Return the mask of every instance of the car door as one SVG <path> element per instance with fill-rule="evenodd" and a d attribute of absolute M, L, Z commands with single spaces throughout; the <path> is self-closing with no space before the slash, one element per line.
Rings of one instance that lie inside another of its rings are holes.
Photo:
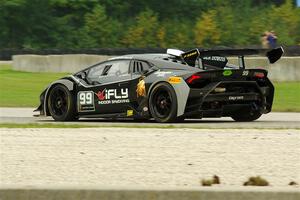
<path fill-rule="evenodd" d="M 125 112 L 130 102 L 129 96 L 130 90 L 129 84 L 131 79 L 131 75 L 129 72 L 130 60 L 114 60 L 105 62 L 98 65 L 89 69 L 87 73 L 86 79 L 88 86 L 85 87 L 83 86 L 77 96 L 78 100 L 78 112 L 82 114 L 104 114 L 121 113 Z"/>
<path fill-rule="evenodd" d="M 145 73 L 149 72 L 150 68 L 151 68 L 148 62 L 140 60 L 132 60 L 130 68 L 131 75 L 130 88 L 132 88 L 130 95 L 131 102 L 131 106 L 137 110 L 141 110 L 141 108 L 140 106 L 142 102 L 147 100 L 146 95 L 146 86 L 144 81 L 143 81 Z"/>

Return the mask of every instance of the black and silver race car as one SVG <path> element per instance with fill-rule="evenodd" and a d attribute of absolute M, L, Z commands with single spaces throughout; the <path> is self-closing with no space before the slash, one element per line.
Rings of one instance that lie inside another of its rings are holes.
<path fill-rule="evenodd" d="M 267 71 L 262 69 L 245 69 L 244 55 L 262 54 L 268 57 L 270 63 L 276 62 L 284 53 L 281 47 L 273 50 L 243 49 L 236 49 L 214 50 L 196 49 L 186 52 L 169 48 L 166 54 L 139 54 L 116 57 L 89 67 L 76 73 L 53 82 L 40 95 L 40 106 L 35 110 L 44 116 L 52 116 L 55 121 L 68 121 L 83 118 L 119 118 L 148 119 L 153 118 L 158 122 L 173 122 L 187 118 L 224 117 L 231 117 L 236 121 L 252 121 L 257 119 L 263 114 L 271 111 L 274 93 L 274 88 L 267 76 Z M 239 56 L 239 66 L 228 64 L 227 56 Z"/>

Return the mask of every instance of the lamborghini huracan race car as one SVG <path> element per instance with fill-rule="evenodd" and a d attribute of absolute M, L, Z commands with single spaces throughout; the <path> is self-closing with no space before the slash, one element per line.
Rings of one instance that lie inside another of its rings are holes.
<path fill-rule="evenodd" d="M 245 69 L 244 56 L 258 54 L 267 56 L 271 64 L 275 62 L 284 54 L 281 47 L 273 50 L 255 49 L 237 49 L 215 50 L 196 49 L 186 52 L 169 48 L 166 54 L 138 54 L 116 57 L 89 67 L 76 73 L 53 82 L 40 94 L 40 106 L 34 111 L 39 111 L 42 116 L 51 116 L 58 121 L 68 121 L 83 118 L 129 118 L 145 120 L 153 118 L 158 122 L 173 122 L 187 118 L 224 117 L 230 117 L 237 121 L 252 121 L 257 119 L 263 114 L 271 111 L 274 93 L 274 88 L 267 76 L 267 71 L 262 69 Z M 228 64 L 227 56 L 238 56 L 239 66 Z"/>

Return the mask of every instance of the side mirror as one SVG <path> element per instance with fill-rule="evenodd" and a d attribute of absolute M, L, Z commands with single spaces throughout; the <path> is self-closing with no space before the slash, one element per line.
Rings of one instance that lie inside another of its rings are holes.
<path fill-rule="evenodd" d="M 77 76 L 81 79 L 85 80 L 86 78 L 86 72 L 80 72 Z"/>

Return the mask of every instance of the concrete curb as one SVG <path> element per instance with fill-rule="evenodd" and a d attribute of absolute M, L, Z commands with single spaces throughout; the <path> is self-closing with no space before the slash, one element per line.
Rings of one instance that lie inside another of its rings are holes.
<path fill-rule="evenodd" d="M 140 188 L 105 187 L 102 186 L 98 187 L 61 187 L 57 186 L 53 187 L 49 186 L 45 187 L 41 186 L 37 187 L 27 187 L 3 186 L 0 189 L 0 200 L 63 200 L 70 199 L 74 200 L 78 199 L 83 200 L 97 200 L 101 199 L 114 200 L 128 199 L 135 200 L 151 200 L 155 199 L 164 200 L 187 200 L 185 199 L 194 200 L 261 200 L 296 200 L 300 199 L 300 192 L 299 188 L 291 188 L 254 187 L 232 188 L 219 188 L 213 187 L 207 188 L 203 187 L 195 188 L 154 188 L 150 189 Z"/>
<path fill-rule="evenodd" d="M 91 65 L 108 59 L 114 56 L 100 55 L 71 54 L 67 55 L 49 55 L 45 56 L 37 55 L 17 55 L 13 56 L 13 70 L 36 72 L 66 72 L 73 73 L 78 71 Z M 263 68 L 268 70 L 270 79 L 274 81 L 300 81 L 300 56 L 296 57 L 284 57 L 274 64 L 270 65 L 265 57 L 246 57 L 245 61 L 247 68 Z M 237 58 L 228 57 L 229 63 L 238 64 Z"/>
<path fill-rule="evenodd" d="M 66 55 L 47 55 L 43 56 L 39 55 L 17 55 L 13 56 L 13 68 L 14 70 L 34 72 L 65 72 L 74 73 L 80 70 L 90 66 L 99 62 L 104 61 L 114 56 L 100 55 L 75 54 L 70 54 Z"/>

